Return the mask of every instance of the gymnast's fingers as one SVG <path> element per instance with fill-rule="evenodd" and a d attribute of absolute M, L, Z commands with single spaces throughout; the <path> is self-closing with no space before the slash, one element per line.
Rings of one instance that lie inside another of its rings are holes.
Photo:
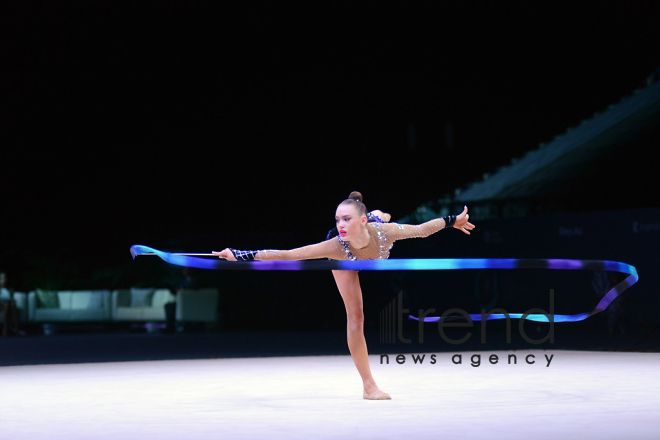
<path fill-rule="evenodd" d="M 218 256 L 220 258 L 228 260 L 229 259 L 229 255 L 232 252 L 227 249 L 224 250 L 219 252 L 215 251 L 212 252 L 213 254 Z"/>
<path fill-rule="evenodd" d="M 227 248 L 222 251 L 218 253 L 217 253 L 219 257 L 227 260 L 228 261 L 237 261 L 232 251 L 228 248 Z"/>

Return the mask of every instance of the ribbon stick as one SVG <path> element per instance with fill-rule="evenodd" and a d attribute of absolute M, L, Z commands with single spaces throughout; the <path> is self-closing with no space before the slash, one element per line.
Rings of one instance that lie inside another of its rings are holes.
<path fill-rule="evenodd" d="M 408 270 L 452 270 L 475 269 L 539 269 L 562 270 L 596 270 L 617 272 L 630 275 L 621 282 L 608 291 L 591 312 L 569 315 L 526 314 L 525 319 L 542 322 L 549 322 L 548 315 L 553 322 L 573 322 L 583 320 L 606 309 L 616 297 L 639 280 L 636 267 L 620 262 L 601 260 L 539 259 L 400 259 L 378 260 L 308 260 L 286 261 L 252 261 L 232 262 L 216 259 L 209 259 L 165 252 L 143 245 L 133 245 L 130 250 L 133 259 L 139 255 L 156 255 L 168 263 L 181 266 L 205 269 L 228 270 L 349 270 L 387 271 Z M 503 319 L 507 318 L 504 314 L 493 314 L 488 316 L 486 320 Z M 436 317 L 424 317 L 423 322 L 437 322 L 442 318 Z M 469 314 L 471 320 L 482 321 L 482 314 Z M 507 316 L 514 319 L 522 319 L 524 314 L 512 313 Z M 409 319 L 418 320 L 420 319 L 409 314 Z"/>

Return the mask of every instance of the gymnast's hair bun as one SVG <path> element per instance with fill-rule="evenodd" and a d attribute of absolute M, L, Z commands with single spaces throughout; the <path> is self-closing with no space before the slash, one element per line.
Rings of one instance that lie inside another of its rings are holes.
<path fill-rule="evenodd" d="M 348 197 L 348 199 L 352 199 L 357 201 L 362 202 L 363 198 L 361 193 L 356 191 L 352 191 Z"/>

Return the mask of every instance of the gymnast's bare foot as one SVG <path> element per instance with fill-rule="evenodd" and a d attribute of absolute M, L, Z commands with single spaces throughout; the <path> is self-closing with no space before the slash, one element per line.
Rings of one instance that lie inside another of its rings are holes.
<path fill-rule="evenodd" d="M 391 396 L 387 393 L 383 392 L 383 391 L 379 389 L 369 395 L 366 391 L 367 390 L 363 390 L 363 398 L 369 400 L 391 400 Z"/>
<path fill-rule="evenodd" d="M 371 384 L 367 389 L 366 383 L 363 389 L 363 398 L 370 400 L 391 400 L 391 396 L 387 393 L 383 392 L 374 382 L 372 386 Z"/>

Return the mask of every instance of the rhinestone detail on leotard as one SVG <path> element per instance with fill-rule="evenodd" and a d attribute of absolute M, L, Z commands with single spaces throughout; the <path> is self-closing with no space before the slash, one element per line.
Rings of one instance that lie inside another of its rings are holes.
<path fill-rule="evenodd" d="M 386 259 L 389 257 L 390 251 L 393 245 L 393 242 L 389 242 L 386 240 L 385 233 L 380 226 L 380 223 L 374 222 L 369 224 L 373 227 L 376 234 L 376 238 L 378 249 L 378 255 L 376 259 Z M 351 250 L 349 244 L 343 240 L 338 235 L 337 237 L 348 260 L 357 260 L 358 258 Z"/>
<path fill-rule="evenodd" d="M 342 240 L 340 236 L 336 236 L 339 241 L 347 257 L 347 259 L 352 260 L 357 260 L 357 257 L 351 252 L 349 247 L 347 243 L 346 242 Z"/>

